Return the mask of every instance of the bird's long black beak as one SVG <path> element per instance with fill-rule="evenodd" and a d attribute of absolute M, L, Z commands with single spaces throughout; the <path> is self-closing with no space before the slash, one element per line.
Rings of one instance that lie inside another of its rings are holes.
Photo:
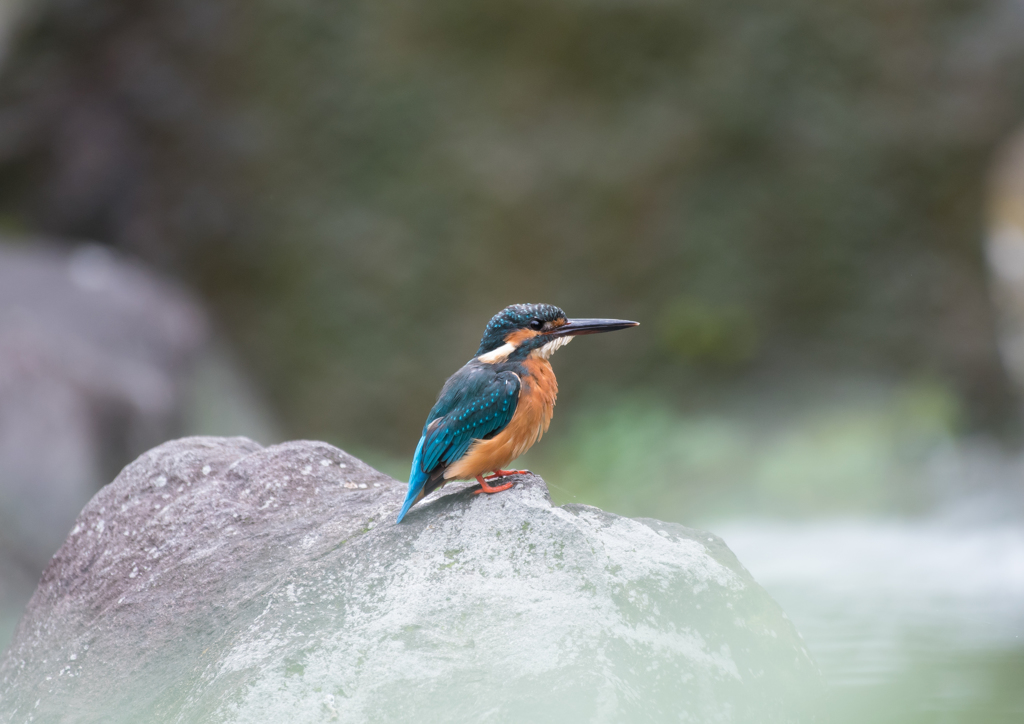
<path fill-rule="evenodd" d="M 564 324 L 545 334 L 552 337 L 572 336 L 608 332 L 638 326 L 639 322 L 613 319 L 570 319 Z"/>

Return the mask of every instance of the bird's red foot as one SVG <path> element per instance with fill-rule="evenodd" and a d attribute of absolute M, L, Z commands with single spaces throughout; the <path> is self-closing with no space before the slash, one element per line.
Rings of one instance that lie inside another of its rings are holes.
<path fill-rule="evenodd" d="M 481 486 L 481 490 L 475 491 L 473 494 L 485 493 L 490 494 L 501 492 L 510 488 L 515 484 L 511 482 L 499 486 L 493 487 L 488 484 L 483 476 L 477 474 L 476 479 Z"/>
<path fill-rule="evenodd" d="M 485 480 L 491 480 L 512 475 L 521 474 L 527 474 L 532 475 L 532 472 L 528 470 L 495 470 L 492 475 L 485 476 Z"/>

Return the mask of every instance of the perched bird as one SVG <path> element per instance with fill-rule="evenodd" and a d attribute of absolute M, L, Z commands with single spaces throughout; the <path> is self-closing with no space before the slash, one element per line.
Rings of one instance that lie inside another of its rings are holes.
<path fill-rule="evenodd" d="M 487 481 L 524 471 L 502 469 L 532 446 L 548 429 L 557 393 L 557 382 L 549 361 L 550 355 L 577 335 L 600 333 L 637 326 L 637 322 L 609 319 L 568 319 L 560 308 L 546 304 L 517 304 L 508 307 L 493 317 L 487 325 L 477 355 L 447 380 L 427 418 L 412 464 L 407 495 L 396 522 L 401 522 L 412 505 L 451 480 L 476 478 L 484 493 L 496 493 L 511 488 L 512 482 L 492 487 Z"/>

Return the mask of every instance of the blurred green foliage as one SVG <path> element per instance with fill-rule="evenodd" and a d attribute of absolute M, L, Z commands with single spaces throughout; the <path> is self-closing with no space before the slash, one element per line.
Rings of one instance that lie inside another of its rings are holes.
<path fill-rule="evenodd" d="M 669 304 L 663 313 L 658 331 L 668 353 L 676 355 L 681 360 L 687 360 L 709 372 L 717 370 L 732 372 L 752 360 L 759 346 L 754 320 L 748 310 L 738 305 L 715 307 L 700 300 L 683 298 Z"/>
<path fill-rule="evenodd" d="M 860 513 L 920 512 L 935 503 L 935 491 L 927 475 L 929 461 L 951 445 L 958 425 L 956 400 L 949 390 L 929 381 L 893 388 L 863 384 L 799 394 L 744 399 L 715 409 L 682 413 L 657 400 L 626 400 L 614 405 L 605 400 L 569 417 L 563 433 L 555 432 L 528 455 L 528 463 L 550 483 L 553 498 L 559 502 L 583 502 L 625 515 L 654 517 L 694 524 L 725 516 L 762 514 L 785 518 Z"/>
<path fill-rule="evenodd" d="M 992 150 L 1024 117 L 1024 41 L 1005 3 L 925 0 L 671 2 L 524 0 L 506 3 L 177 0 L 167 3 L 55 2 L 23 37 L 0 85 L 0 115 L 18 132 L 0 154 L 1 213 L 44 231 L 99 238 L 174 271 L 201 290 L 282 416 L 288 434 L 407 454 L 442 381 L 472 354 L 487 318 L 510 302 L 547 301 L 574 315 L 634 318 L 644 325 L 632 332 L 579 342 L 558 355 L 563 407 L 608 389 L 658 397 L 659 409 L 622 425 L 672 437 L 674 411 L 747 380 L 791 380 L 813 371 L 941 379 L 964 401 L 968 424 L 993 423 L 1006 408 L 1008 386 L 998 364 L 980 249 L 984 183 Z M 713 426 L 697 432 L 712 442 L 724 433 Z"/>
<path fill-rule="evenodd" d="M 261 196 L 278 214 L 266 237 L 295 240 L 267 315 L 272 333 L 246 340 L 292 421 L 340 441 L 368 433 L 386 447 L 409 446 L 442 380 L 471 354 L 486 318 L 509 302 L 554 301 L 572 314 L 634 317 L 646 325 L 626 336 L 580 342 L 558 360 L 565 401 L 587 386 L 654 391 L 672 406 L 766 368 L 788 377 L 808 368 L 942 375 L 967 397 L 971 415 L 990 415 L 1007 393 L 995 355 L 979 249 L 983 182 L 992 146 L 1020 119 L 1024 85 L 1005 60 L 982 64 L 963 48 L 994 21 L 995 6 L 947 2 L 891 3 L 593 3 L 523 1 L 505 4 L 396 2 L 348 5 L 262 6 L 252 33 L 259 96 L 280 145 L 263 167 Z M 265 299 L 263 286 L 241 292 L 246 316 Z"/>

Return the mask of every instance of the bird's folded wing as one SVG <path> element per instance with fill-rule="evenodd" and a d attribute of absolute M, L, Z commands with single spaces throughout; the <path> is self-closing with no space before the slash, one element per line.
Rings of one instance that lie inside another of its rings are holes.
<path fill-rule="evenodd" d="M 424 473 L 429 473 L 440 464 L 447 466 L 460 459 L 474 440 L 487 438 L 496 434 L 506 427 L 516 411 L 520 389 L 520 377 L 511 371 L 496 373 L 488 369 L 465 368 L 450 379 L 443 390 L 424 430 L 421 467 Z"/>

